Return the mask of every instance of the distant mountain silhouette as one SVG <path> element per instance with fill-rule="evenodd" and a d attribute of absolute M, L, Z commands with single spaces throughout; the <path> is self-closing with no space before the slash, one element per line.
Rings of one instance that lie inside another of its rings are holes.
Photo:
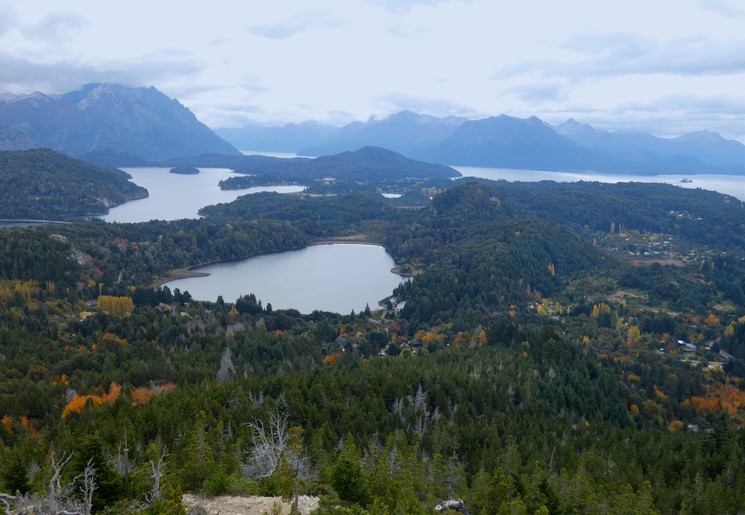
<path fill-rule="evenodd" d="M 441 118 L 404 111 L 380 120 L 372 119 L 366 122 L 355 122 L 337 129 L 311 122 L 281 127 L 273 127 L 220 130 L 221 134 L 235 144 L 237 136 L 242 134 L 241 147 L 259 150 L 295 152 L 301 155 L 318 156 L 354 150 L 366 146 L 384 147 L 414 159 L 453 165 L 544 169 L 549 170 L 590 170 L 628 173 L 745 173 L 745 146 L 738 142 L 725 139 L 715 133 L 704 131 L 669 139 L 659 138 L 645 133 L 607 132 L 571 120 L 554 127 L 535 117 L 521 119 L 504 115 L 477 120 L 454 117 Z M 270 133 L 272 147 L 261 148 Z M 297 135 L 302 126 L 302 139 Z"/>
<path fill-rule="evenodd" d="M 421 150 L 452 135 L 466 119 L 455 117 L 440 118 L 427 115 L 421 115 L 408 111 L 402 111 L 381 120 L 372 119 L 365 123 L 359 122 L 352 123 L 340 128 L 333 138 L 325 143 L 312 147 L 301 149 L 301 154 L 314 156 L 334 154 L 367 146 L 372 146 L 386 148 L 411 157 L 417 157 L 421 155 Z"/>
<path fill-rule="evenodd" d="M 323 144 L 337 133 L 338 128 L 313 121 L 309 121 L 298 124 L 286 124 L 282 126 L 264 126 L 256 124 L 249 124 L 240 128 L 219 128 L 215 130 L 218 135 L 230 142 L 237 148 L 241 150 L 257 150 L 273 152 L 293 152 L 305 147 L 312 147 Z"/>
<path fill-rule="evenodd" d="M 421 151 L 417 157 L 436 162 L 454 163 L 466 166 L 489 166 L 515 168 L 562 169 L 589 169 L 598 164 L 605 168 L 611 165 L 604 156 L 575 144 L 560 135 L 537 117 L 522 119 L 502 115 L 480 120 L 463 122 L 448 138 Z"/>
<path fill-rule="evenodd" d="M 118 156 L 127 156 L 129 161 L 140 159 L 154 161 L 177 157 L 198 155 L 208 153 L 239 154 L 234 147 L 219 137 L 176 100 L 171 99 L 153 87 L 145 88 L 132 88 L 111 84 L 89 84 L 79 90 L 59 95 L 46 95 L 39 92 L 25 96 L 5 95 L 0 98 L 0 121 L 16 135 L 15 141 L 19 141 L 18 132 L 25 137 L 29 146 L 43 146 L 74 156 L 94 155 L 96 162 L 115 164 Z M 0 136 L 0 146 L 4 140 Z"/>
<path fill-rule="evenodd" d="M 580 146 L 627 160 L 646 171 L 677 171 L 681 172 L 722 171 L 745 171 L 745 146 L 735 141 L 725 139 L 716 133 L 705 131 L 690 133 L 676 138 L 664 139 L 640 132 L 611 132 L 596 129 L 589 125 L 579 123 L 572 118 L 554 128 L 558 133 Z"/>

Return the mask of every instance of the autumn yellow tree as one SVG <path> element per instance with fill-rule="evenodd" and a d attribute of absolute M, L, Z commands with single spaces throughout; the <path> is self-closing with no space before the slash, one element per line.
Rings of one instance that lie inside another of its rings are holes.
<path fill-rule="evenodd" d="M 706 325 L 719 325 L 721 324 L 721 320 L 713 313 L 709 313 L 709 314 L 704 321 L 705 326 Z"/>
<path fill-rule="evenodd" d="M 125 316 L 131 314 L 134 309 L 134 306 L 132 298 L 128 296 L 116 296 L 102 295 L 98 297 L 98 306 L 100 310 L 114 316 Z"/>
<path fill-rule="evenodd" d="M 599 304 L 594 305 L 591 315 L 592 318 L 597 318 L 601 315 L 599 314 L 606 313 L 608 314 L 612 311 L 609 305 L 603 302 Z"/>
<path fill-rule="evenodd" d="M 627 342 L 631 345 L 637 343 L 640 338 L 640 328 L 636 325 L 631 325 L 628 330 L 628 338 Z"/>

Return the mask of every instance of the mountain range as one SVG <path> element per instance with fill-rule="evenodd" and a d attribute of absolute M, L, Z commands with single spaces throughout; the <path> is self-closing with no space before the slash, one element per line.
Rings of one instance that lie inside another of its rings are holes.
<path fill-rule="evenodd" d="M 596 129 L 571 119 L 557 126 L 552 126 L 536 117 L 524 119 L 503 115 L 476 120 L 454 117 L 441 118 L 404 111 L 385 118 L 352 123 L 336 129 L 313 122 L 267 127 L 252 124 L 242 129 L 216 129 L 217 133 L 240 148 L 259 148 L 276 151 L 295 152 L 301 155 L 314 156 L 333 154 L 366 146 L 384 147 L 418 160 L 464 166 L 524 168 L 551 170 L 590 170 L 626 173 L 745 173 L 745 145 L 708 131 L 695 132 L 675 138 L 662 138 L 640 132 L 613 132 Z"/>
<path fill-rule="evenodd" d="M 0 94 L 0 150 L 14 150 L 38 147 L 45 147 L 101 164 L 127 165 L 209 153 L 235 155 L 240 153 L 197 119 L 193 113 L 176 100 L 170 98 L 153 87 L 133 88 L 111 84 L 89 84 L 79 90 L 58 95 L 49 95 L 37 92 L 29 95 Z"/>
<path fill-rule="evenodd" d="M 170 98 L 153 87 L 135 88 L 112 84 L 89 84 L 78 90 L 55 96 L 37 92 L 29 95 L 0 94 L 0 151 L 45 147 L 100 165 L 115 166 L 169 165 L 185 158 L 213 156 L 212 161 L 222 164 L 242 155 L 236 148 L 298 153 L 307 156 L 323 156 L 370 147 L 384 148 L 419 161 L 460 166 L 502 167 L 524 169 L 591 171 L 645 174 L 674 173 L 722 173 L 745 174 L 745 145 L 708 131 L 695 132 L 675 138 L 661 138 L 642 132 L 609 132 L 572 120 L 553 126 L 534 116 L 524 119 L 503 115 L 476 120 L 454 117 L 440 117 L 403 111 L 384 118 L 352 123 L 339 128 L 312 122 L 266 127 L 251 123 L 240 129 L 210 129 L 177 100 Z"/>

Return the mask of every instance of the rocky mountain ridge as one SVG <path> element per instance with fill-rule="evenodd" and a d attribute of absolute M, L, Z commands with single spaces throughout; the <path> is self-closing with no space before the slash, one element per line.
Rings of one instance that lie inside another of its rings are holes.
<path fill-rule="evenodd" d="M 223 140 L 178 101 L 170 98 L 153 87 L 135 88 L 103 83 L 86 85 L 79 90 L 58 95 L 48 95 L 38 92 L 28 95 L 2 95 L 0 101 L 0 150 L 14 150 L 26 148 L 45 147 L 77 157 L 95 156 L 93 160 L 99 162 L 125 155 L 131 160 L 137 159 L 152 161 L 211 153 L 235 155 L 239 153 L 232 145 Z"/>

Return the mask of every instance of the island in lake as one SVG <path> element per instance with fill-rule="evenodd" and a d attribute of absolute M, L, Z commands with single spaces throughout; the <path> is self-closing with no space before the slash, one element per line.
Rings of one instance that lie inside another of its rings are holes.
<path fill-rule="evenodd" d="M 200 173 L 200 171 L 197 167 L 189 166 L 182 165 L 184 166 L 177 166 L 171 169 L 169 173 L 185 175 L 196 175 Z"/>

